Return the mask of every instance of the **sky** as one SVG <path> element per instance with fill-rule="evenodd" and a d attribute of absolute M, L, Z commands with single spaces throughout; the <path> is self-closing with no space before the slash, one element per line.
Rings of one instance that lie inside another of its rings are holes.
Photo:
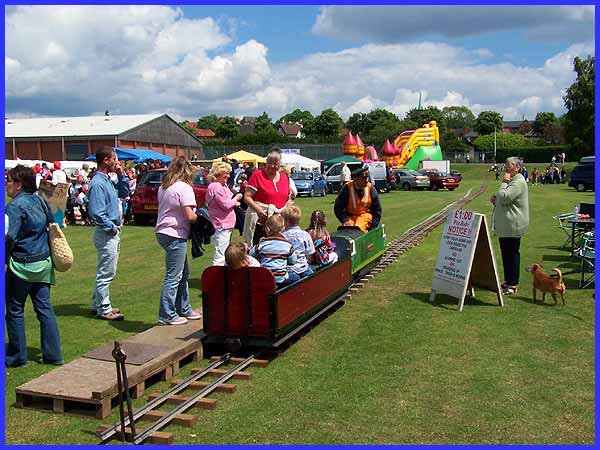
<path fill-rule="evenodd" d="M 417 105 L 420 92 L 423 106 L 468 106 L 476 115 L 483 110 L 499 111 L 506 120 L 534 119 L 537 112 L 548 111 L 561 115 L 565 112 L 562 96 L 575 79 L 573 58 L 595 54 L 594 6 L 168 6 L 110 6 L 21 6 L 5 7 L 5 117 L 79 116 L 101 114 L 107 109 L 113 114 L 170 114 L 175 120 L 195 120 L 204 115 L 253 116 L 265 112 L 274 120 L 297 108 L 316 114 L 333 107 L 345 120 L 352 114 L 384 107 L 401 117 Z"/>

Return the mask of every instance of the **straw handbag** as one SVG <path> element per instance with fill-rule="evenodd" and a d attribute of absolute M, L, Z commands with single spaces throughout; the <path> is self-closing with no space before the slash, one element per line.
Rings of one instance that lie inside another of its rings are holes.
<path fill-rule="evenodd" d="M 64 234 L 57 223 L 54 222 L 47 205 L 46 201 L 40 198 L 48 220 L 48 227 L 49 243 L 53 264 L 56 270 L 60 272 L 64 272 L 70 269 L 73 263 L 73 253 Z"/>

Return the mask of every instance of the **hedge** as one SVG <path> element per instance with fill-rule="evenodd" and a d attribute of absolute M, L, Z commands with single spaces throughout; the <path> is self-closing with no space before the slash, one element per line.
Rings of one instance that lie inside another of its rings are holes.
<path fill-rule="evenodd" d="M 526 163 L 536 163 L 545 162 L 550 163 L 553 155 L 564 152 L 566 156 L 566 160 L 569 161 L 579 160 L 582 155 L 577 155 L 572 152 L 570 145 L 551 145 L 547 146 L 533 146 L 521 147 L 499 148 L 496 149 L 496 161 L 501 162 L 512 156 L 519 156 L 523 158 Z"/>

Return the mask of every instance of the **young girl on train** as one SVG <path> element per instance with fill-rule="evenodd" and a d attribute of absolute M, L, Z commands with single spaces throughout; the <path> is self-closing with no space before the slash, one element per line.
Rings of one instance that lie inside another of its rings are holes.
<path fill-rule="evenodd" d="M 335 245 L 332 241 L 326 225 L 326 220 L 324 212 L 320 210 L 315 210 L 311 215 L 309 227 L 307 231 L 313 240 L 315 248 L 314 260 L 320 267 L 332 264 L 338 261 L 338 256 L 335 252 Z"/>

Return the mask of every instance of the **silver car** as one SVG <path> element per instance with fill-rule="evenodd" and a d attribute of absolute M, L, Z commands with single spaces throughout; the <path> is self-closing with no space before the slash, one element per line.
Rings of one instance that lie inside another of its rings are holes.
<path fill-rule="evenodd" d="M 429 177 L 418 172 L 410 169 L 393 169 L 395 179 L 396 183 L 396 189 L 402 189 L 407 191 L 413 189 L 418 189 L 422 190 L 430 187 L 430 182 Z"/>

